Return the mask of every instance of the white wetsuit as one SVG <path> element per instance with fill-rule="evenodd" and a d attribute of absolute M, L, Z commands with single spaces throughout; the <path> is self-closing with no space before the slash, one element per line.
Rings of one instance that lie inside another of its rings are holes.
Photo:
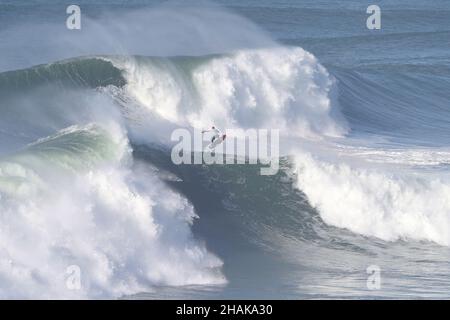
<path fill-rule="evenodd" d="M 211 144 L 212 143 L 221 136 L 221 132 L 220 130 L 216 128 L 213 128 L 209 130 L 202 131 L 202 133 L 211 132 L 211 131 L 215 133 L 214 134 L 211 140 Z"/>

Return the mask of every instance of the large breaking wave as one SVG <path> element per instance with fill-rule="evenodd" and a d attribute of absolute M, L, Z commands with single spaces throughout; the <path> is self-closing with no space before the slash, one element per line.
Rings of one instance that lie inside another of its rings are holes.
<path fill-rule="evenodd" d="M 45 286 L 49 286 L 48 297 L 65 292 L 64 268 L 72 264 L 80 265 L 86 280 L 83 292 L 69 291 L 69 296 L 117 296 L 149 290 L 150 285 L 219 284 L 225 281 L 220 272 L 221 261 L 192 239 L 189 229 L 195 214 L 186 199 L 163 185 L 155 171 L 133 163 L 128 138 L 140 143 L 167 143 L 170 129 L 179 126 L 199 127 L 213 122 L 224 128 L 281 128 L 286 135 L 296 137 L 339 136 L 347 129 L 333 120 L 332 103 L 328 95 L 333 89 L 333 80 L 312 55 L 299 48 L 275 48 L 269 49 L 245 50 L 225 55 L 188 58 L 100 57 L 81 58 L 1 74 L 2 87 L 8 103 L 3 110 L 10 117 L 1 119 L 6 130 L 12 120 L 15 127 L 23 128 L 25 134 L 18 136 L 5 130 L 5 137 L 10 155 L 2 158 L 0 191 L 2 195 L 2 222 L 4 245 L 3 274 L 25 274 L 20 281 L 16 277 L 3 286 L 2 296 L 33 296 Z M 55 87 L 62 91 L 51 99 L 45 98 Z M 23 113 L 37 114 L 37 118 L 21 117 Z M 40 264 L 48 260 L 49 267 L 41 271 Z M 17 91 L 27 92 L 26 98 L 16 95 Z M 23 290 L 11 290 L 17 283 Z M 54 129 L 57 133 L 40 138 Z M 30 110 L 30 104 L 40 110 Z M 60 277 L 49 278 L 52 273 Z"/>

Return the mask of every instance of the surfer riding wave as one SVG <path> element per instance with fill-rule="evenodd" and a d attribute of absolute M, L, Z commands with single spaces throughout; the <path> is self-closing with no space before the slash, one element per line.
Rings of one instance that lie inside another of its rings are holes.
<path fill-rule="evenodd" d="M 209 148 L 213 148 L 224 141 L 226 138 L 226 134 L 222 134 L 220 130 L 214 126 L 212 126 L 210 130 L 204 130 L 203 129 L 202 134 L 210 132 L 213 132 L 213 135 L 211 139 L 211 143 L 209 146 Z"/>

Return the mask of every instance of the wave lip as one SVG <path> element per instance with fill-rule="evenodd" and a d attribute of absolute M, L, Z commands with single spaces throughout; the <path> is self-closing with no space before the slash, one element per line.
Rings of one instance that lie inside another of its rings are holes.
<path fill-rule="evenodd" d="M 5 93 L 21 91 L 31 89 L 42 86 L 46 84 L 56 85 L 67 88 L 95 88 L 110 85 L 121 86 L 126 83 L 122 76 L 120 70 L 116 69 L 111 63 L 99 57 L 79 57 L 58 62 L 41 65 L 25 69 L 10 71 L 0 73 L 0 91 Z"/>
<path fill-rule="evenodd" d="M 300 48 L 276 47 L 277 48 L 239 50 L 231 54 L 187 58 L 147 58 L 129 59 L 111 58 L 111 62 L 122 71 L 127 83 L 124 87 L 123 95 L 129 96 L 152 113 L 172 123 L 194 127 L 201 127 L 212 123 L 224 128 L 279 128 L 285 135 L 298 137 L 343 136 L 348 131 L 346 123 L 340 112 L 335 99 L 335 81 L 319 63 L 313 55 Z"/>

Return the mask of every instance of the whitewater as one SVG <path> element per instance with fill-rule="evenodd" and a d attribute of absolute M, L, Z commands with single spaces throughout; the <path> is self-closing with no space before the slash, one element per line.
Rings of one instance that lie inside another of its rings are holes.
<path fill-rule="evenodd" d="M 187 6 L 176 3 L 110 10 L 96 4 L 82 26 L 85 31 L 72 35 L 51 19 L 57 15 L 49 10 L 48 21 L 32 28 L 29 21 L 0 27 L 0 98 L 0 298 L 282 298 L 353 297 L 448 297 L 448 247 L 450 243 L 450 116 L 446 86 L 450 83 L 448 45 L 440 40 L 450 32 L 446 24 L 438 24 L 450 11 L 447 4 L 432 2 L 444 15 L 432 19 L 442 28 L 422 34 L 416 30 L 388 30 L 377 38 L 352 33 L 348 15 L 334 16 L 328 7 L 309 3 L 282 5 L 268 3 L 257 5 L 250 1 L 247 5 L 232 3 L 230 9 L 208 3 Z M 280 172 L 274 176 L 260 176 L 260 165 L 174 165 L 170 160 L 171 134 L 176 128 L 201 129 L 211 124 L 228 129 L 280 129 Z M 403 59 L 403 52 L 358 55 L 376 45 L 404 41 L 406 48 L 412 37 L 416 43 L 433 42 L 428 53 Z M 349 22 L 349 28 L 325 36 L 305 23 L 309 13 Z M 280 22 L 291 9 L 305 19 L 298 35 L 274 28 L 267 16 Z M 367 290 L 367 266 L 378 265 L 383 273 L 383 288 L 378 291 Z M 81 290 L 67 289 L 67 268 L 74 265 L 81 269 Z M 354 57 L 344 55 L 348 47 L 357 47 Z M 431 15 L 434 8 L 420 7 L 414 9 Z M 350 3 L 346 10 L 357 13 L 359 5 Z M 4 21 L 19 8 L 9 6 Z M 39 55 L 21 49 L 24 44 Z M 391 12 L 402 11 L 392 3 Z"/>

